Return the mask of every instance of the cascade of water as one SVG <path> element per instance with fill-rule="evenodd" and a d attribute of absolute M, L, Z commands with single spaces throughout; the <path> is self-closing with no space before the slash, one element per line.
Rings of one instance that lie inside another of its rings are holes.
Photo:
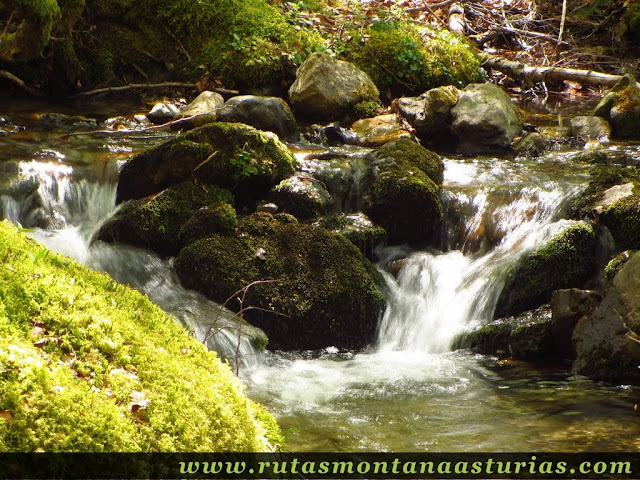
<path fill-rule="evenodd" d="M 473 196 L 463 192 L 449 192 L 449 200 L 465 207 L 457 211 L 467 212 L 458 221 L 460 228 L 447 228 L 446 232 L 451 236 L 445 243 L 461 249 L 444 252 L 414 252 L 403 260 L 403 266 L 397 277 L 385 275 L 390 294 L 388 307 L 380 324 L 378 344 L 379 349 L 434 353 L 447 352 L 454 336 L 465 328 L 490 321 L 508 269 L 524 255 L 567 226 L 570 222 L 557 219 L 565 199 L 577 192 L 577 188 L 550 182 L 543 185 L 522 188 L 517 193 L 504 191 L 504 187 L 479 189 Z M 478 253 L 462 253 L 470 250 Z"/>

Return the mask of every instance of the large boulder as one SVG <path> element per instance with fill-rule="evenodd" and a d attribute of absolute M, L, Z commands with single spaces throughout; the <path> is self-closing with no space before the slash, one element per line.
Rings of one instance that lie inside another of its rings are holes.
<path fill-rule="evenodd" d="M 635 249 L 640 249 L 640 185 L 630 182 L 628 183 L 611 187 L 604 192 L 602 197 L 594 208 L 600 224 L 608 228 L 615 242 L 616 251 Z"/>
<path fill-rule="evenodd" d="M 461 91 L 452 85 L 434 88 L 417 97 L 403 97 L 398 100 L 398 110 L 416 130 L 417 134 L 422 138 L 433 143 L 440 143 L 451 139 L 451 130 L 452 116 L 451 111 L 458 101 Z"/>
<path fill-rule="evenodd" d="M 625 263 L 613 279 L 613 283 L 600 304 L 591 314 L 582 318 L 575 327 L 573 338 L 577 356 L 573 366 L 574 372 L 598 380 L 617 382 L 640 382 L 640 374 L 640 309 L 640 254 L 635 254 Z"/>
<path fill-rule="evenodd" d="M 355 246 L 343 237 L 316 226 L 278 220 L 268 213 L 255 213 L 241 220 L 234 236 L 213 235 L 184 247 L 175 261 L 175 269 L 185 287 L 197 290 L 218 302 L 224 302 L 235 293 L 253 282 L 267 281 L 250 286 L 246 294 L 243 313 L 246 320 L 264 330 L 269 338 L 269 347 L 273 349 L 318 349 L 333 345 L 340 348 L 362 348 L 374 339 L 379 315 L 384 307 L 384 299 L 378 287 L 381 280 L 374 267 Z M 237 311 L 242 306 L 234 299 L 227 306 Z"/>
<path fill-rule="evenodd" d="M 495 318 L 499 318 L 517 315 L 522 312 L 539 306 L 550 301 L 552 294 L 555 290 L 583 286 L 592 274 L 595 267 L 596 236 L 593 227 L 585 222 L 578 222 L 551 238 L 546 244 L 520 260 L 507 275 L 504 287 L 498 300 L 495 312 Z"/>
<path fill-rule="evenodd" d="M 472 331 L 459 334 L 452 342 L 452 349 L 467 349 L 479 354 L 506 356 L 516 359 L 531 361 L 547 361 L 556 355 L 552 331 L 551 310 L 546 306 L 535 310 L 526 312 L 516 317 L 496 320 L 482 327 Z"/>
<path fill-rule="evenodd" d="M 235 210 L 232 205 L 223 201 L 219 201 L 203 207 L 198 210 L 180 227 L 179 234 L 179 241 L 182 246 L 190 244 L 199 239 L 207 237 L 214 234 L 232 234 L 235 230 L 237 223 L 237 215 Z"/>
<path fill-rule="evenodd" d="M 319 225 L 337 234 L 341 234 L 358 247 L 365 256 L 373 261 L 375 250 L 379 247 L 385 245 L 387 240 L 387 233 L 383 228 L 375 224 L 363 213 L 356 213 L 345 215 L 333 215 L 321 218 L 318 222 Z"/>
<path fill-rule="evenodd" d="M 321 181 L 306 173 L 297 173 L 281 182 L 273 188 L 269 195 L 268 199 L 277 205 L 280 211 L 293 215 L 300 220 L 305 220 L 325 214 L 333 207 L 334 203 L 333 199 Z"/>
<path fill-rule="evenodd" d="M 244 95 L 230 98 L 217 113 L 217 120 L 223 122 L 234 122 L 248 124 L 260 130 L 273 132 L 285 141 L 298 141 L 299 133 L 294 115 L 289 107 L 280 97 L 266 97 L 250 95 Z"/>
<path fill-rule="evenodd" d="M 229 123 L 213 123 L 197 128 L 138 154 L 126 163 L 121 172 L 117 193 L 118 202 L 130 199 L 142 198 L 162 190 L 174 184 L 193 178 L 202 183 L 211 183 L 231 190 L 235 197 L 238 205 L 247 205 L 266 194 L 272 187 L 294 172 L 296 163 L 289 149 L 272 134 L 259 131 L 246 125 Z"/>
<path fill-rule="evenodd" d="M 441 158 L 436 154 L 426 149 L 410 139 L 401 139 L 388 143 L 367 155 L 365 160 L 368 164 L 363 184 L 363 211 L 377 224 L 383 227 L 387 232 L 390 243 L 424 243 L 429 241 L 432 234 L 438 231 L 443 217 L 443 212 L 439 192 L 443 179 L 444 166 Z"/>
<path fill-rule="evenodd" d="M 340 119 L 358 104 L 366 102 L 379 102 L 379 91 L 369 76 L 364 72 L 351 63 L 336 59 L 324 53 L 317 52 L 310 55 L 298 69 L 296 73 L 296 79 L 289 91 L 290 102 L 295 111 L 310 117 L 329 119 Z"/>
<path fill-rule="evenodd" d="M 635 77 L 631 74 L 627 74 L 607 93 L 596 107 L 594 115 L 601 117 L 608 121 L 611 126 L 613 137 L 619 139 L 640 139 L 640 88 L 636 82 Z"/>
<path fill-rule="evenodd" d="M 458 148 L 462 153 L 469 154 L 509 150 L 513 139 L 521 133 L 523 126 L 523 116 L 518 107 L 512 103 L 508 95 L 498 87 L 488 84 L 470 84 L 463 90 L 458 101 L 451 111 L 453 117 L 452 128 L 458 139 Z"/>
<path fill-rule="evenodd" d="M 97 235 L 97 239 L 109 242 L 118 242 L 127 243 L 147 248 L 164 255 L 176 255 L 181 247 L 180 234 L 181 227 L 202 207 L 219 202 L 229 203 L 233 201 L 232 195 L 228 191 L 212 185 L 196 185 L 192 182 L 184 182 L 166 189 L 161 192 L 142 199 L 136 199 L 124 204 L 112 217 L 103 224 Z"/>

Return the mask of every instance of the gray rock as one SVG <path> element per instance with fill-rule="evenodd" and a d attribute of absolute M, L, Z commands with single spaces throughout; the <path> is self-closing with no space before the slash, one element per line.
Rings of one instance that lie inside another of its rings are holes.
<path fill-rule="evenodd" d="M 583 141 L 596 140 L 602 143 L 608 143 L 611 132 L 611 128 L 608 122 L 603 118 L 596 116 L 577 116 L 570 119 L 570 131 L 573 136 Z"/>
<path fill-rule="evenodd" d="M 597 292 L 573 288 L 557 290 L 553 293 L 551 298 L 552 318 L 552 334 L 556 352 L 563 358 L 575 358 L 575 353 L 572 342 L 573 332 L 576 324 L 583 316 L 593 310 L 602 299 L 602 295 Z"/>
<path fill-rule="evenodd" d="M 224 105 L 224 100 L 222 96 L 215 92 L 207 91 L 203 91 L 191 102 L 182 110 L 176 113 L 173 117 L 174 122 L 180 120 L 175 127 L 183 129 L 191 129 L 213 122 L 217 121 L 217 111 Z"/>
<path fill-rule="evenodd" d="M 551 139 L 543 134 L 536 132 L 532 132 L 514 141 L 513 146 L 514 152 L 519 156 L 534 158 L 538 157 L 544 153 L 549 147 L 551 143 Z"/>
<path fill-rule="evenodd" d="M 404 137 L 410 138 L 411 135 L 403 126 L 402 120 L 395 114 L 387 114 L 371 118 L 367 118 L 356 121 L 350 129 L 356 134 L 355 143 L 362 146 L 377 147 L 383 145 L 388 142 Z"/>
<path fill-rule="evenodd" d="M 507 94 L 498 87 L 487 84 L 470 84 L 463 91 L 457 103 L 451 111 L 453 117 L 452 128 L 458 139 L 458 150 L 465 154 L 484 153 L 508 150 L 516 136 L 520 135 L 523 125 L 523 118 L 519 108 L 514 105 Z"/>
<path fill-rule="evenodd" d="M 157 124 L 162 124 L 171 121 L 175 115 L 179 113 L 179 109 L 174 105 L 170 103 L 156 103 L 151 110 L 147 115 L 147 117 L 152 123 Z"/>
<path fill-rule="evenodd" d="M 280 97 L 264 97 L 249 95 L 244 95 L 230 98 L 218 112 L 218 120 L 224 122 L 236 122 L 248 124 L 260 130 L 276 133 L 283 140 L 292 142 L 299 140 L 299 133 L 294 115 L 289 107 Z"/>
<path fill-rule="evenodd" d="M 607 93 L 596 107 L 593 114 L 608 121 L 611 127 L 614 138 L 623 139 L 640 139 L 640 89 L 637 84 L 635 78 L 632 74 L 627 74 Z"/>
<path fill-rule="evenodd" d="M 577 356 L 573 366 L 573 372 L 598 380 L 617 382 L 636 382 L 640 381 L 640 327 L 640 255 L 635 253 L 622 267 L 614 277 L 613 283 L 600 304 L 591 314 L 584 317 L 579 321 L 574 330 L 573 339 Z"/>
<path fill-rule="evenodd" d="M 458 101 L 461 91 L 453 86 L 444 86 L 429 90 L 418 97 L 406 97 L 398 99 L 398 110 L 416 130 L 421 137 L 426 137 L 427 140 L 437 140 L 437 138 L 431 138 L 445 134 L 450 136 L 450 130 L 452 119 L 451 111 L 453 107 Z"/>
<path fill-rule="evenodd" d="M 338 60 L 324 53 L 317 52 L 310 55 L 298 69 L 296 73 L 296 79 L 289 91 L 291 104 L 295 111 L 307 116 L 330 119 L 340 119 L 353 107 L 358 103 L 370 101 L 379 102 L 379 91 L 371 79 L 367 74 L 351 63 Z"/>

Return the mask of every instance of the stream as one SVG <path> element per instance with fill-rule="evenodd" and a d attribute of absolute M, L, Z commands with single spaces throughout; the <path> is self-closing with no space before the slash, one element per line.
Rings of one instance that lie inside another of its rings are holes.
<path fill-rule="evenodd" d="M 345 352 L 328 345 L 323 351 L 255 353 L 247 340 L 237 349 L 233 318 L 224 318 L 219 333 L 207 339 L 207 345 L 235 364 L 251 398 L 270 408 L 286 433 L 289 451 L 631 451 L 640 449 L 640 416 L 633 410 L 640 392 L 636 387 L 603 385 L 571 374 L 569 369 L 540 367 L 463 352 L 450 352 L 449 345 L 456 333 L 490 322 L 508 267 L 572 222 L 562 219 L 569 201 L 589 183 L 586 167 L 569 161 L 578 150 L 560 150 L 534 160 L 487 157 L 445 157 L 445 179 L 442 192 L 445 217 L 439 250 L 415 251 L 399 245 L 378 251 L 379 267 L 387 284 L 389 306 L 380 322 L 377 341 L 364 352 Z M 220 307 L 201 295 L 181 288 L 170 261 L 140 248 L 90 241 L 102 222 L 114 213 L 118 170 L 131 154 L 170 138 L 169 132 L 143 131 L 131 118 L 99 123 L 142 107 L 107 102 L 91 106 L 91 118 L 98 118 L 101 134 L 65 130 L 58 125 L 46 126 L 34 113 L 52 111 L 75 115 L 79 110 L 69 107 L 7 100 L 0 127 L 0 217 L 19 223 L 44 244 L 141 291 L 203 340 L 213 321 L 220 321 Z M 640 157 L 639 146 L 614 144 L 607 147 L 615 154 L 626 150 Z M 546 122 L 558 123 L 569 113 L 546 114 Z"/>

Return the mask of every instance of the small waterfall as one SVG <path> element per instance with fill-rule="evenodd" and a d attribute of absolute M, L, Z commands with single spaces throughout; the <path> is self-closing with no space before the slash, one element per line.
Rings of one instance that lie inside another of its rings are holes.
<path fill-rule="evenodd" d="M 379 328 L 378 349 L 383 350 L 435 353 L 448 352 L 451 341 L 456 334 L 474 325 L 483 324 L 491 321 L 507 270 L 523 256 L 572 223 L 566 220 L 558 220 L 566 200 L 580 190 L 576 187 L 549 182 L 544 185 L 532 186 L 517 190 L 485 187 L 472 194 L 456 190 L 445 192 L 445 202 L 457 204 L 457 219 L 445 219 L 445 230 L 447 237 L 442 240 L 453 249 L 445 252 L 416 252 L 399 261 L 402 266 L 396 278 L 385 272 L 385 277 L 389 290 L 389 303 Z M 395 252 L 390 251 L 391 260 Z"/>
<path fill-rule="evenodd" d="M 217 352 L 236 369 L 254 366 L 259 358 L 258 346 L 263 346 L 266 340 L 262 332 L 237 318 L 233 313 L 195 292 L 186 290 L 181 286 L 170 261 L 162 259 L 151 252 L 125 245 L 111 245 L 101 242 L 90 243 L 92 238 L 104 220 L 114 213 L 119 166 L 114 160 L 88 167 L 78 168 L 58 162 L 32 160 L 19 163 L 18 174 L 0 196 L 0 215 L 33 231 L 33 236 L 52 250 L 70 257 L 93 268 L 107 273 L 117 281 L 128 285 L 149 296 L 151 300 L 177 319 L 199 340 L 205 342 L 208 348 Z"/>

